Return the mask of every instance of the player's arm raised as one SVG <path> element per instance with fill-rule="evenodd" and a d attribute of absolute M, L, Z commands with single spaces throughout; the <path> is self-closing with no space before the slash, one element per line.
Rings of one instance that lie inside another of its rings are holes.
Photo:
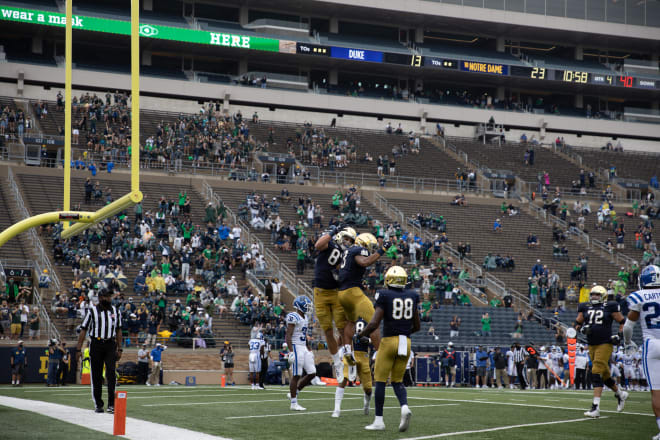
<path fill-rule="evenodd" d="M 318 251 L 323 251 L 327 249 L 329 243 L 337 233 L 340 229 L 334 225 L 330 225 L 330 226 L 319 239 L 315 242 L 315 249 Z"/>
<path fill-rule="evenodd" d="M 378 238 L 378 248 L 375 252 L 368 256 L 360 255 L 355 255 L 355 260 L 357 264 L 363 267 L 368 267 L 375 263 L 387 250 L 391 245 L 389 242 L 383 243 L 382 238 Z"/>

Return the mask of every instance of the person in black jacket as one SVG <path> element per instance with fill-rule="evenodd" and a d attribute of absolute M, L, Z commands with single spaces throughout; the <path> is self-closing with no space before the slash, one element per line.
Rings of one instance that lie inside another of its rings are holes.
<path fill-rule="evenodd" d="M 503 389 L 503 387 L 508 386 L 508 377 L 506 373 L 507 363 L 507 358 L 505 354 L 501 352 L 500 347 L 496 347 L 494 352 L 493 358 L 495 365 L 495 376 L 496 382 L 498 389 Z"/>

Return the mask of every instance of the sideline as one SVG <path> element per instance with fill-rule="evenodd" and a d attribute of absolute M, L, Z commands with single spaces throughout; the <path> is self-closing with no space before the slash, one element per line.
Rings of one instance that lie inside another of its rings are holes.
<path fill-rule="evenodd" d="M 0 405 L 35 413 L 94 430 L 112 435 L 114 417 L 110 414 L 97 414 L 92 411 L 75 407 L 34 400 L 23 399 L 4 396 L 0 396 Z M 179 440 L 231 440 L 231 439 L 185 429 L 127 417 L 126 422 L 126 430 L 127 434 L 122 437 L 134 440 L 151 440 L 155 438 L 175 438 Z"/>
<path fill-rule="evenodd" d="M 493 428 L 489 428 L 480 430 L 462 431 L 425 436 L 406 438 L 400 440 L 421 440 L 455 436 L 469 434 L 481 433 L 505 430 L 518 428 L 547 425 L 571 423 L 593 420 L 596 420 L 592 418 L 583 418 L 579 419 L 574 419 L 557 421 L 547 422 L 543 422 L 526 424 L 505 426 Z M 601 417 L 601 419 L 608 418 L 606 417 Z"/>

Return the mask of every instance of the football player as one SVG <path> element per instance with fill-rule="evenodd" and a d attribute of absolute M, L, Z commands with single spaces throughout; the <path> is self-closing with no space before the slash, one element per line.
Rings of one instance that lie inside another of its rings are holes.
<path fill-rule="evenodd" d="M 339 272 L 339 301 L 344 310 L 346 318 L 351 324 L 345 334 L 352 337 L 355 322 L 360 318 L 370 322 L 374 313 L 374 307 L 371 301 L 362 290 L 362 282 L 367 267 L 375 263 L 385 252 L 389 243 L 381 245 L 371 233 L 362 233 L 353 239 L 347 235 L 342 236 L 346 247 L 343 254 Z M 354 364 L 351 346 L 351 339 L 344 340 L 344 355 L 350 364 Z M 373 334 L 369 336 L 376 351 L 380 344 L 380 332 L 378 328 L 373 328 Z"/>
<path fill-rule="evenodd" d="M 347 227 L 340 231 L 336 226 L 330 226 L 327 232 L 320 237 L 315 244 L 315 248 L 319 253 L 316 261 L 313 285 L 314 289 L 314 299 L 315 311 L 321 327 L 325 334 L 329 352 L 332 357 L 336 377 L 339 384 L 344 380 L 343 373 L 344 367 L 341 355 L 338 349 L 338 342 L 335 338 L 333 322 L 339 332 L 341 342 L 345 326 L 345 316 L 344 311 L 338 299 L 338 290 L 339 286 L 337 268 L 342 258 L 341 243 L 345 235 L 355 241 L 356 233 L 353 228 Z"/>
<path fill-rule="evenodd" d="M 578 307 L 578 313 L 573 327 L 586 335 L 589 347 L 589 354 L 593 364 L 591 377 L 594 390 L 593 404 L 591 410 L 584 412 L 586 416 L 596 418 L 600 416 L 600 402 L 604 384 L 614 391 L 617 402 L 617 411 L 621 412 L 624 408 L 628 393 L 619 389 L 611 375 L 608 364 L 613 350 L 612 322 L 617 321 L 622 329 L 625 319 L 620 311 L 619 303 L 613 301 L 609 302 L 603 302 L 607 292 L 604 287 L 597 285 L 590 290 L 590 302 L 581 303 Z"/>
<path fill-rule="evenodd" d="M 252 390 L 261 389 L 265 389 L 259 385 L 259 377 L 261 369 L 261 359 L 264 353 L 265 343 L 263 333 L 259 332 L 257 338 L 249 339 L 249 379 L 251 380 Z"/>
<path fill-rule="evenodd" d="M 339 384 L 336 390 L 335 399 L 335 408 L 332 417 L 337 419 L 340 415 L 341 409 L 341 404 L 344 394 L 344 390 L 349 380 L 355 380 L 357 374 L 364 392 L 363 403 L 364 401 L 364 414 L 368 416 L 369 412 L 370 403 L 372 392 L 372 379 L 368 353 L 369 351 L 369 342 L 356 340 L 353 345 L 354 355 L 356 365 L 350 366 L 348 362 L 344 362 L 343 380 Z M 360 318 L 356 323 L 356 333 L 361 331 L 366 327 L 367 322 Z"/>
<path fill-rule="evenodd" d="M 289 357 L 289 362 L 292 363 L 292 379 L 290 382 L 290 391 L 289 396 L 291 404 L 289 409 L 297 411 L 303 411 L 306 409 L 299 405 L 297 398 L 298 391 L 308 385 L 316 375 L 315 365 L 313 356 L 307 347 L 307 337 L 308 321 L 306 315 L 312 310 L 312 302 L 307 296 L 299 296 L 294 299 L 293 305 L 294 311 L 287 314 L 286 319 L 287 328 L 285 339 L 286 343 L 291 350 Z M 303 377 L 303 370 L 307 373 Z"/>
<path fill-rule="evenodd" d="M 652 405 L 659 431 L 660 431 L 660 266 L 650 265 L 642 270 L 639 277 L 639 290 L 629 295 L 627 299 L 629 308 L 628 319 L 623 329 L 624 343 L 627 352 L 633 354 L 636 348 L 632 340 L 633 329 L 636 322 L 641 321 L 643 337 L 643 350 L 642 361 L 644 376 L 651 391 Z M 652 440 L 660 440 L 660 432 L 654 436 Z"/>
<path fill-rule="evenodd" d="M 363 340 L 374 332 L 383 320 L 383 337 L 380 348 L 377 352 L 374 370 L 376 414 L 373 423 L 364 429 L 371 430 L 384 430 L 383 413 L 386 384 L 389 376 L 393 388 L 401 407 L 401 419 L 399 427 L 399 432 L 404 432 L 408 429 L 412 414 L 407 404 L 407 393 L 402 381 L 411 348 L 410 335 L 420 330 L 420 319 L 418 311 L 419 296 L 416 291 L 406 289 L 408 275 L 401 266 L 393 266 L 386 271 L 384 283 L 385 288 L 376 292 L 376 308 L 372 318 L 368 325 L 357 335 L 359 340 Z"/>

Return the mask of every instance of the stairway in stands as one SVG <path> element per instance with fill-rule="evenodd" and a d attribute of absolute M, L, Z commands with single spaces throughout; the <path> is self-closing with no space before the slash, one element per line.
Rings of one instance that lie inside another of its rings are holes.
<path fill-rule="evenodd" d="M 22 190 L 28 210 L 32 215 L 60 209 L 62 197 L 63 177 L 32 175 L 21 170 L 17 173 L 17 178 Z M 186 191 L 191 200 L 191 216 L 195 225 L 203 226 L 205 202 L 192 186 L 186 185 L 155 183 L 151 183 L 143 177 L 141 183 L 141 190 L 144 195 L 143 205 L 145 214 L 148 210 L 155 213 L 158 201 L 162 195 L 169 199 L 177 200 L 180 191 Z M 249 329 L 229 315 L 226 319 L 214 319 L 213 332 L 217 338 L 228 339 L 233 343 L 239 343 L 249 339 Z M 101 207 L 97 203 L 86 204 L 84 198 L 84 178 L 74 177 L 71 183 L 71 202 L 72 206 L 80 205 L 82 210 L 94 211 Z M 103 188 L 110 187 L 116 199 L 130 191 L 130 181 L 125 181 L 94 179 L 99 181 Z M 129 263 L 124 266 L 124 273 L 128 279 L 128 286 L 125 292 L 126 297 L 135 296 L 134 300 L 139 302 L 140 298 L 134 295 L 132 289 L 134 279 L 140 269 L 141 262 Z M 52 266 L 56 268 L 64 289 L 70 286 L 74 278 L 69 266 Z M 57 318 L 51 314 L 54 321 L 63 335 L 71 336 L 65 331 L 64 318 Z M 50 253 L 53 248 L 53 242 L 50 237 L 42 235 L 45 249 Z M 239 288 L 244 287 L 245 281 L 241 280 L 240 270 L 235 269 L 226 276 L 235 275 L 239 283 Z M 169 296 L 167 300 L 171 303 L 178 299 L 185 303 L 185 297 Z M 52 298 L 44 298 L 44 304 L 50 305 Z M 91 260 L 98 264 L 98 255 L 93 255 Z M 127 214 L 132 218 L 132 209 Z"/>

